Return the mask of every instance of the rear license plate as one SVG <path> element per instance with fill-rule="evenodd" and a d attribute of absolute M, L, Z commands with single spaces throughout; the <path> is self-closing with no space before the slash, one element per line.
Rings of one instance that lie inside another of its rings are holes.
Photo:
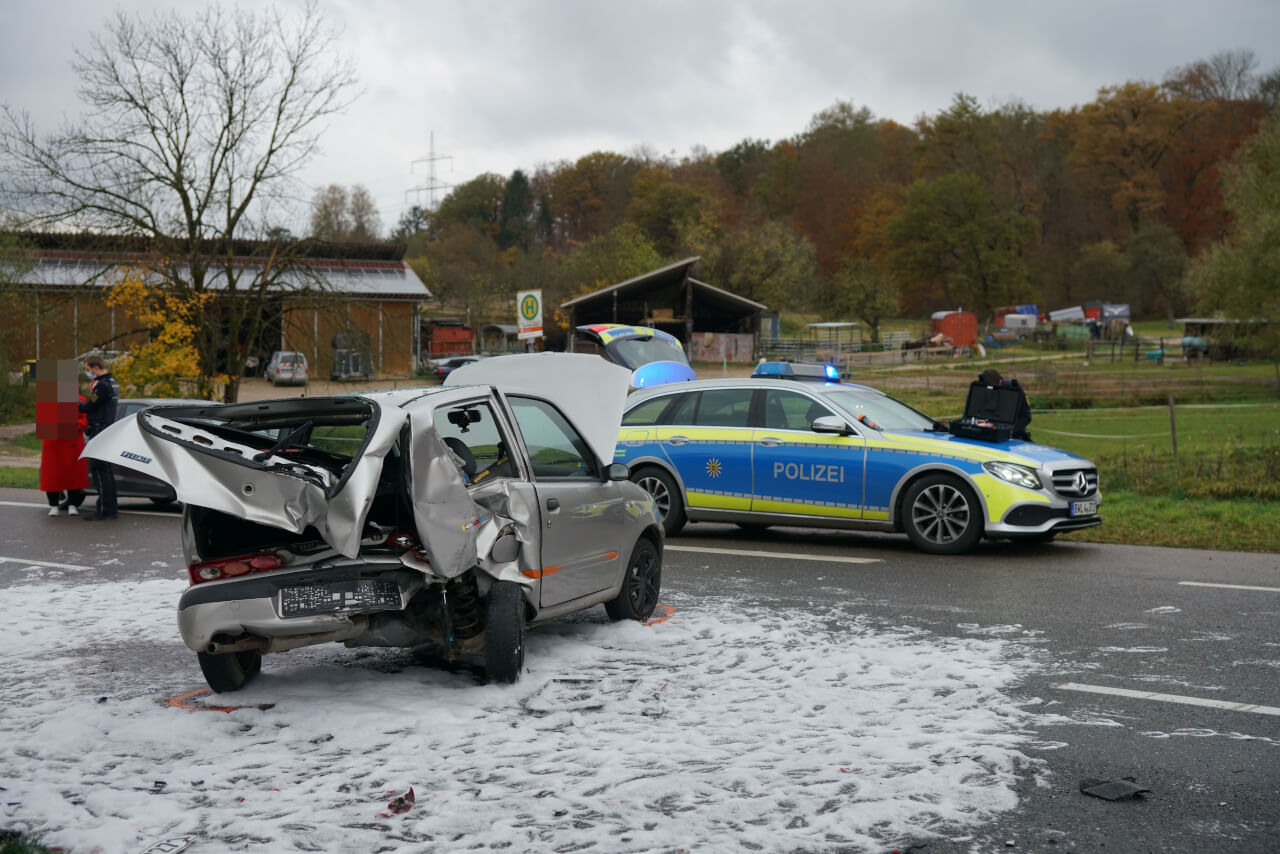
<path fill-rule="evenodd" d="M 1070 510 L 1071 516 L 1087 516 L 1096 515 L 1098 511 L 1098 502 L 1096 501 L 1080 501 L 1072 502 Z"/>
<path fill-rule="evenodd" d="M 356 581 L 323 583 L 281 589 L 281 615 L 285 617 L 351 611 L 398 609 L 401 605 L 400 587 L 394 582 L 361 579 Z"/>

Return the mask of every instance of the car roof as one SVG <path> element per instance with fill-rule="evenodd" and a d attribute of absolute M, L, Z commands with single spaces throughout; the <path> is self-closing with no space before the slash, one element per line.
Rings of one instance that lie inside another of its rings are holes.
<path fill-rule="evenodd" d="M 786 379 L 752 378 L 743 377 L 700 380 L 662 385 L 635 391 L 628 401 L 628 408 L 643 400 L 657 396 L 718 388 L 767 388 L 797 391 L 806 391 L 819 394 L 834 391 L 852 390 L 884 395 L 884 392 L 869 386 L 851 383 L 824 383 Z"/>

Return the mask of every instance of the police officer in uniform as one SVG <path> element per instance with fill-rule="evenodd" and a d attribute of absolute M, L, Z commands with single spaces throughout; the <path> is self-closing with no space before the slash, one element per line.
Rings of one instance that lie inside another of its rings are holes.
<path fill-rule="evenodd" d="M 119 395 L 119 386 L 99 355 L 91 355 L 84 361 L 85 370 L 91 381 L 88 398 L 80 401 L 79 408 L 87 417 L 86 439 L 94 437 L 115 420 Z M 89 459 L 89 470 L 98 491 L 96 512 L 82 517 L 87 521 L 118 519 L 118 510 L 116 486 L 110 463 L 95 459 Z"/>

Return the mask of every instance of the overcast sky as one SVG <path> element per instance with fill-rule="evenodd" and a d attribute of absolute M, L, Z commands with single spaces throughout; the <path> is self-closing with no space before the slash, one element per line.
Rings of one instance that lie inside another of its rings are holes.
<path fill-rule="evenodd" d="M 436 163 L 438 181 L 456 185 L 487 171 L 504 175 L 600 150 L 628 153 L 643 145 L 659 155 L 685 156 L 697 145 L 718 152 L 747 137 L 775 141 L 800 133 L 815 113 L 843 99 L 905 124 L 945 108 L 960 90 L 991 106 L 1016 98 L 1040 109 L 1066 108 L 1093 100 L 1099 87 L 1134 80 L 1159 81 L 1171 68 L 1230 49 L 1251 48 L 1266 72 L 1280 64 L 1280 3 L 1275 0 L 935 0 L 826 0 L 774 2 L 763 0 L 513 0 L 503 3 L 474 0 L 321 0 L 322 12 L 343 32 L 341 44 L 357 65 L 363 93 L 344 116 L 334 121 L 322 141 L 323 151 L 301 175 L 308 185 L 364 183 L 374 193 L 387 229 L 418 196 L 405 192 L 427 183 L 427 164 L 410 162 L 428 156 L 433 131 L 436 153 L 453 157 Z M 70 64 L 73 47 L 84 47 L 113 7 L 95 0 L 10 0 L 0 30 L 0 99 L 29 111 L 43 128 L 79 111 Z M 189 5 L 142 0 L 123 0 L 121 7 L 142 12 Z M 301 0 L 280 0 L 282 9 L 301 8 Z"/>

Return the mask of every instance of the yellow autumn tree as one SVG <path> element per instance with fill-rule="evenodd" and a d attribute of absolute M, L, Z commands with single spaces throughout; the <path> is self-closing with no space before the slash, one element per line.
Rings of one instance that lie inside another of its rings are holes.
<path fill-rule="evenodd" d="M 131 346 L 113 365 L 112 372 L 126 394 L 142 397 L 175 397 L 190 396 L 194 390 L 180 388 L 181 380 L 199 377 L 199 356 L 194 344 L 197 332 L 196 319 L 214 295 L 210 292 L 181 294 L 148 283 L 144 271 L 131 268 L 122 271 L 119 279 L 111 288 L 107 297 L 108 305 L 120 309 L 148 333 L 148 341 Z M 200 395 L 205 396 L 216 390 L 201 388 Z"/>

